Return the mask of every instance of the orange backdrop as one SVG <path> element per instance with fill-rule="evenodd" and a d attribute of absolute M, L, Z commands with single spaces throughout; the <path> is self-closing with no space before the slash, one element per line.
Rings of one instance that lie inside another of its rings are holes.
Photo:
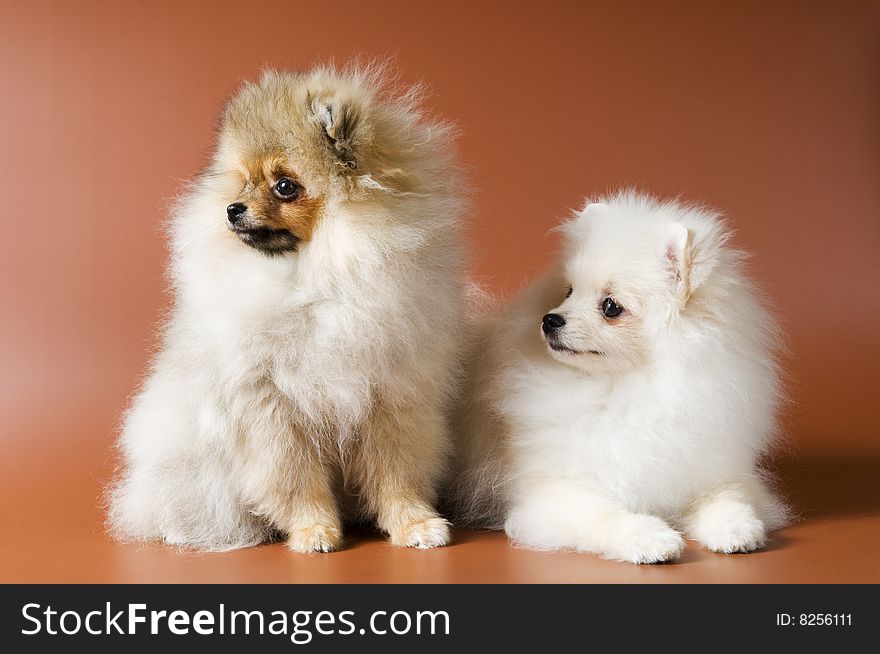
<path fill-rule="evenodd" d="M 789 332 L 792 357 L 787 367 L 794 401 L 788 428 L 799 451 L 880 453 L 878 394 L 880 347 L 880 2 L 661 2 L 362 2 L 56 2 L 0 3 L 0 180 L 3 234 L 0 240 L 0 385 L 0 456 L 7 474 L 24 474 L 39 467 L 73 471 L 95 483 L 107 470 L 114 423 L 145 368 L 158 317 L 168 301 L 163 277 L 166 255 L 160 223 L 167 201 L 205 164 L 217 110 L 243 79 L 255 77 L 264 65 L 295 69 L 334 59 L 391 57 L 404 82 L 426 81 L 432 110 L 459 123 L 460 149 L 476 188 L 471 234 L 474 275 L 496 291 L 512 292 L 549 262 L 557 242 L 545 233 L 589 194 L 630 183 L 663 195 L 679 194 L 719 207 L 732 218 L 739 244 L 754 252 L 754 269 Z"/>

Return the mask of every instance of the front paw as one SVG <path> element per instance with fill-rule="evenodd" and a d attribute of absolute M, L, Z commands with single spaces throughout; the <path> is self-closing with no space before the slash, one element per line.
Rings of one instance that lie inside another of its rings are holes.
<path fill-rule="evenodd" d="M 608 558 L 639 564 L 664 562 L 678 559 L 685 547 L 683 536 L 661 519 L 651 515 L 631 514 L 618 519 L 618 524 L 614 525 L 614 542 L 602 554 Z"/>
<path fill-rule="evenodd" d="M 414 521 L 391 530 L 390 540 L 393 545 L 425 549 L 443 546 L 450 542 L 450 526 L 449 522 L 438 516 Z"/>
<path fill-rule="evenodd" d="M 342 543 L 342 534 L 339 528 L 334 526 L 317 524 L 303 528 L 295 529 L 290 532 L 286 543 L 287 547 L 293 551 L 307 554 L 332 552 L 338 550 Z"/>
<path fill-rule="evenodd" d="M 742 502 L 720 501 L 701 508 L 694 520 L 691 531 L 693 536 L 710 550 L 721 553 L 744 553 L 753 551 L 763 546 L 766 539 L 765 525 L 757 515 L 753 507 Z"/>

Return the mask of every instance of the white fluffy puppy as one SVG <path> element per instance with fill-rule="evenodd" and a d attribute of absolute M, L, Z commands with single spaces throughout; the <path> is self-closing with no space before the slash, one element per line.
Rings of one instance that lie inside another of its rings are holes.
<path fill-rule="evenodd" d="M 774 439 L 780 393 L 774 357 L 779 333 L 766 303 L 743 273 L 744 254 L 729 245 L 729 234 L 715 212 L 674 202 L 660 202 L 628 191 L 593 203 L 561 228 L 565 245 L 561 268 L 534 284 L 505 311 L 486 316 L 478 331 L 458 428 L 462 438 L 453 500 L 462 522 L 504 529 L 515 542 L 536 549 L 568 548 L 641 564 L 675 559 L 684 547 L 682 532 L 718 552 L 747 552 L 763 545 L 767 531 L 783 524 L 786 512 L 762 478 L 758 461 Z"/>
<path fill-rule="evenodd" d="M 463 192 L 453 155 L 451 127 L 424 119 L 412 94 L 390 96 L 377 72 L 321 69 L 301 74 L 266 73 L 259 83 L 247 83 L 223 111 L 214 158 L 173 211 L 171 276 L 176 300 L 153 368 L 126 417 L 120 445 L 124 468 L 111 493 L 110 522 L 118 537 L 215 550 L 249 546 L 282 534 L 291 549 L 303 552 L 329 551 L 340 547 L 342 520 L 347 514 L 374 519 L 395 545 L 436 547 L 449 541 L 448 523 L 434 511 L 437 483 L 447 464 L 448 430 L 444 420 L 445 403 L 455 386 L 463 281 L 459 226 Z"/>

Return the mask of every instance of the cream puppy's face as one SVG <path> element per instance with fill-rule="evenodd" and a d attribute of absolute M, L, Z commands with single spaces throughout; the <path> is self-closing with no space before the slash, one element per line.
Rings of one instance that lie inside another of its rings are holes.
<path fill-rule="evenodd" d="M 225 228 L 245 245 L 271 256 L 293 252 L 310 241 L 331 200 L 343 200 L 352 194 L 352 176 L 357 174 L 359 162 L 365 169 L 377 153 L 367 143 L 373 133 L 368 113 L 371 100 L 364 91 L 349 81 L 328 75 L 282 74 L 268 71 L 258 83 L 247 83 L 227 104 L 220 124 L 218 145 L 211 176 L 216 184 L 221 185 L 222 207 L 218 206 L 218 216 L 225 219 Z"/>
<path fill-rule="evenodd" d="M 541 334 L 551 355 L 560 362 L 589 371 L 623 371 L 637 367 L 650 360 L 660 333 L 671 316 L 687 298 L 688 232 L 683 226 L 646 213 L 614 210 L 602 204 L 591 204 L 572 221 L 564 226 L 565 248 L 560 294 L 566 297 L 542 318 Z"/>
<path fill-rule="evenodd" d="M 258 84 L 249 83 L 226 105 L 220 127 L 218 152 L 215 157 L 214 175 L 224 182 L 223 196 L 227 229 L 244 244 L 268 255 L 279 255 L 296 251 L 299 245 L 309 242 L 324 211 L 326 202 L 340 173 L 349 171 L 354 163 L 354 155 L 348 145 L 360 126 L 357 119 L 363 100 L 344 87 L 318 78 L 267 72 Z"/>

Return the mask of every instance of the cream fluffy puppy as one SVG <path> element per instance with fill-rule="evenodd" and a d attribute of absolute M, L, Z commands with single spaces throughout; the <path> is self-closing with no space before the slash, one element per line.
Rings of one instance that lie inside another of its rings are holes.
<path fill-rule="evenodd" d="M 111 493 L 110 519 L 114 532 L 123 539 L 154 540 L 211 551 L 243 547 L 281 536 L 298 552 L 324 552 L 341 547 L 343 517 L 374 518 L 396 546 L 435 547 L 449 541 L 448 523 L 435 512 L 436 484 L 447 463 L 448 430 L 444 420 L 445 403 L 455 387 L 463 286 L 459 223 L 463 205 L 461 180 L 452 157 L 452 129 L 422 117 L 415 92 L 391 98 L 377 71 L 319 69 L 303 74 L 266 73 L 258 83 L 247 83 L 223 111 L 214 159 L 174 209 L 171 224 L 171 273 L 175 302 L 150 373 L 126 417 L 120 441 L 123 469 Z"/>
<path fill-rule="evenodd" d="M 765 483 L 758 462 L 774 440 L 780 392 L 774 358 L 779 334 L 766 302 L 743 273 L 744 254 L 729 245 L 729 235 L 716 212 L 672 202 L 662 202 L 627 191 L 592 203 L 560 229 L 564 236 L 564 252 L 559 269 L 539 280 L 504 311 L 485 315 L 478 328 L 458 429 L 462 437 L 454 502 L 462 522 L 504 529 L 515 542 L 535 549 L 573 549 L 625 561 L 644 563 L 676 559 L 684 547 L 683 533 L 717 552 L 748 552 L 763 545 L 767 531 L 783 524 L 786 512 Z"/>

